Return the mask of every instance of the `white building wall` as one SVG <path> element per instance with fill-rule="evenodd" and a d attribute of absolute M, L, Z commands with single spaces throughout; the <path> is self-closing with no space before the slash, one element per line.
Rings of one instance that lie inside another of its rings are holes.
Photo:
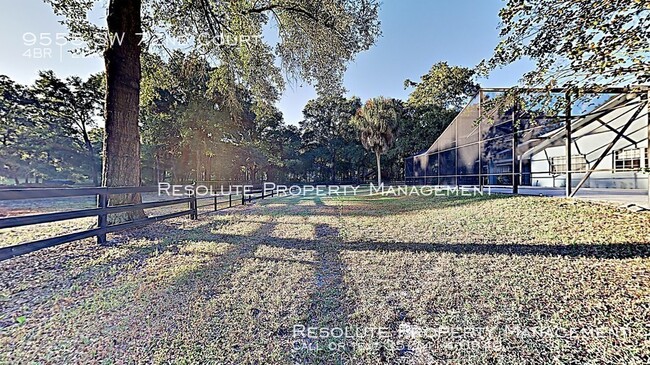
<path fill-rule="evenodd" d="M 648 119 L 646 106 L 624 134 L 630 139 L 620 138 L 600 164 L 594 166 L 595 162 L 601 155 L 611 141 L 615 139 L 616 133 L 610 130 L 597 121 L 595 121 L 573 133 L 574 141 L 572 151 L 573 155 L 585 155 L 589 168 L 613 170 L 615 166 L 615 157 L 614 152 L 620 150 L 642 148 L 641 168 L 650 167 L 645 165 L 645 150 L 648 146 Z M 564 174 L 555 175 L 550 173 L 551 168 L 550 164 L 551 158 L 565 155 L 565 146 L 561 145 L 547 148 L 531 156 L 531 182 L 532 186 L 553 187 L 561 187 L 566 185 L 566 178 Z M 625 188 L 648 189 L 648 174 L 641 172 L 624 172 L 594 171 L 583 187 L 604 188 Z M 609 113 L 600 119 L 618 131 L 625 125 L 638 109 L 638 104 L 623 107 Z M 581 173 L 572 173 L 572 185 L 576 186 L 585 174 Z M 629 103 L 638 103 L 640 99 L 635 99 Z"/>

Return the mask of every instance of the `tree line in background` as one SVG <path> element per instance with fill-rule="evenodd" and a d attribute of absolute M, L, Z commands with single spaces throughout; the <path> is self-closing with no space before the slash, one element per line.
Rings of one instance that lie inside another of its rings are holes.
<path fill-rule="evenodd" d="M 371 167 L 382 154 L 385 178 L 401 178 L 403 157 L 427 148 L 458 112 L 463 100 L 475 91 L 474 70 L 437 63 L 418 83 L 406 79 L 405 86 L 414 88 L 407 101 L 375 99 L 363 111 L 360 99 L 343 97 L 341 82 L 347 63 L 357 54 L 372 47 L 380 33 L 377 0 L 339 1 L 335 0 L 236 2 L 152 1 L 143 8 L 141 0 L 109 0 L 106 27 L 90 23 L 85 16 L 97 2 L 93 0 L 48 1 L 70 30 L 87 41 L 86 53 L 104 52 L 106 76 L 94 76 L 85 81 L 78 78 L 58 79 L 50 72 L 43 72 L 33 86 L 21 86 L 2 75 L 0 87 L 0 174 L 16 182 L 67 179 L 98 182 L 98 161 L 103 161 L 102 186 L 131 186 L 163 179 L 271 179 L 281 181 L 339 181 L 372 178 Z M 527 57 L 536 62 L 536 68 L 524 76 L 522 86 L 546 87 L 607 86 L 648 82 L 648 59 L 650 8 L 647 1 L 547 0 L 508 0 L 501 11 L 500 40 L 491 58 L 478 65 L 480 74 Z M 300 79 L 315 86 L 320 96 L 306 105 L 300 128 L 284 123 L 281 113 L 273 107 L 284 84 L 282 72 L 290 79 Z M 179 54 L 166 49 L 164 39 L 143 39 L 142 30 L 176 39 L 193 40 L 191 49 L 201 53 Z M 264 28 L 269 26 L 277 30 L 277 42 L 223 43 L 224 37 L 252 36 L 259 41 Z M 391 115 L 390 133 L 381 132 L 388 124 L 361 122 L 371 115 Z M 94 36 L 106 32 L 125 36 L 122 43 L 103 44 Z M 139 203 L 138 193 L 123 197 L 112 197 L 111 204 Z M 391 113 L 370 113 L 374 101 L 390 105 Z M 95 123 L 104 103 L 104 138 Z M 201 37 L 207 29 L 210 37 Z"/>
<path fill-rule="evenodd" d="M 64 80 L 58 78 L 52 71 L 41 72 L 33 85 L 27 86 L 18 84 L 6 76 L 0 74 L 0 176 L 16 183 L 67 182 L 88 180 L 95 184 L 99 184 L 101 171 L 102 130 L 97 127 L 97 119 L 101 112 L 103 99 L 102 75 L 94 75 L 85 80 L 78 77 L 70 77 Z"/>
<path fill-rule="evenodd" d="M 408 100 L 382 99 L 392 115 L 388 145 L 367 150 L 359 137 L 364 133 L 359 123 L 370 100 L 363 109 L 360 98 L 337 95 L 322 95 L 308 102 L 303 109 L 303 118 L 297 126 L 285 123 L 280 111 L 273 107 L 257 108 L 251 92 L 242 86 L 237 90 L 238 108 L 227 101 L 227 97 L 212 87 L 211 75 L 220 71 L 198 54 L 173 51 L 166 59 L 147 53 L 142 56 L 142 81 L 140 103 L 141 168 L 142 184 L 154 184 L 159 181 L 179 182 L 224 180 L 237 181 L 318 182 L 356 182 L 377 178 L 376 159 L 382 153 L 383 178 L 399 180 L 403 177 L 403 158 L 427 148 L 451 121 L 467 98 L 477 90 L 472 70 L 438 63 L 418 82 L 407 81 L 404 86 L 414 88 Z M 76 77 L 60 79 L 51 71 L 41 72 L 33 85 L 20 85 L 3 75 L 0 80 L 0 152 L 1 176 L 14 183 L 82 183 L 98 185 L 101 179 L 103 129 L 97 126 L 102 114 L 104 95 L 103 74 L 92 75 L 87 81 Z"/>

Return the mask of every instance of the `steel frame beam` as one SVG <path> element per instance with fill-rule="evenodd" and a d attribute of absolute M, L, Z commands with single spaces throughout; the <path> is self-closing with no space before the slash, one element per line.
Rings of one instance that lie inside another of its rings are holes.
<path fill-rule="evenodd" d="M 517 121 L 517 106 L 516 101 L 513 105 L 512 112 L 512 169 L 512 194 L 518 194 L 519 186 L 519 165 L 517 153 L 517 148 L 519 143 Z"/>
<path fill-rule="evenodd" d="M 482 138 L 482 133 L 481 124 L 483 123 L 482 118 L 483 112 L 482 107 L 484 96 L 483 90 L 479 90 L 479 112 L 478 135 L 478 169 L 479 189 L 482 193 L 483 191 L 482 162 L 483 152 L 481 148 Z"/>
<path fill-rule="evenodd" d="M 566 163 L 566 196 L 567 197 L 571 196 L 572 190 L 572 166 L 571 162 L 572 150 L 572 123 L 571 112 L 572 110 L 571 93 L 567 91 L 565 94 L 566 102 L 565 121 L 566 139 L 565 143 Z"/>
<path fill-rule="evenodd" d="M 593 168 L 589 169 L 585 175 L 580 181 L 576 188 L 569 196 L 573 198 L 578 191 L 586 182 L 591 175 L 595 171 L 595 167 L 599 165 L 609 153 L 617 142 L 623 137 L 623 135 L 631 125 L 637 118 L 641 112 L 647 104 L 645 105 L 641 105 L 634 113 L 626 123 L 620 130 L 616 130 L 617 135 L 607 146 L 603 152 L 593 165 Z"/>
<path fill-rule="evenodd" d="M 617 133 L 618 131 L 607 123 L 606 123 L 599 118 L 594 121 L 596 121 L 600 123 L 600 124 L 609 130 L 613 132 Z M 625 139 L 632 144 L 636 146 L 637 144 L 637 142 L 636 142 L 630 138 L 624 135 L 623 136 L 620 136 Z"/>
<path fill-rule="evenodd" d="M 646 91 L 650 92 L 650 88 L 645 85 L 631 85 L 633 86 L 621 87 L 593 88 L 571 88 L 571 90 L 575 90 L 587 94 L 609 94 L 622 93 Z M 569 88 L 531 88 L 523 87 L 525 88 L 501 87 L 495 87 L 491 88 L 482 88 L 483 91 L 488 92 L 505 92 L 515 90 L 525 93 L 528 92 L 540 92 L 563 93 L 569 92 Z"/>

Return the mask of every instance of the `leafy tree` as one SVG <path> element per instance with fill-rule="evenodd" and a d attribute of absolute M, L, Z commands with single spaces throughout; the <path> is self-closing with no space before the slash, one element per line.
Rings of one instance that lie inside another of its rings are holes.
<path fill-rule="evenodd" d="M 42 72 L 35 84 L 29 87 L 17 84 L 5 76 L 0 76 L 0 174 L 14 179 L 15 184 L 19 183 L 19 177 L 23 177 L 26 184 L 32 176 L 37 184 L 42 179 L 84 180 L 91 177 L 99 162 L 98 151 L 101 145 L 99 141 L 101 134 L 92 129 L 93 110 L 99 107 L 94 103 L 102 97 L 89 95 L 100 89 L 95 85 L 95 76 L 84 82 L 78 78 L 70 78 L 65 81 L 59 79 L 51 72 Z"/>
<path fill-rule="evenodd" d="M 60 79 L 51 71 L 39 72 L 39 77 L 31 89 L 37 101 L 39 111 L 50 126 L 55 125 L 54 128 L 62 129 L 60 135 L 70 137 L 76 148 L 85 149 L 87 157 L 82 165 L 88 169 L 87 175 L 91 177 L 95 186 L 99 186 L 99 168 L 97 159 L 98 155 L 90 135 L 90 130 L 97 126 L 96 120 L 99 116 L 102 106 L 104 96 L 102 87 L 103 75 L 99 74 L 92 75 L 85 81 L 78 77 L 69 77 L 65 81 Z"/>
<path fill-rule="evenodd" d="M 396 179 L 403 178 L 404 174 L 404 159 L 414 154 L 422 152 L 430 147 L 430 146 L 440 135 L 458 113 L 456 110 L 446 109 L 435 105 L 418 107 L 411 107 L 407 104 L 400 101 L 395 101 L 397 107 L 398 121 L 399 127 L 396 132 L 393 146 L 386 154 L 385 158 L 386 166 L 385 173 L 391 178 Z"/>
<path fill-rule="evenodd" d="M 339 132 L 340 144 L 337 163 L 340 174 L 340 179 L 344 181 L 357 181 L 365 178 L 368 167 L 372 167 L 372 162 L 359 140 L 358 132 L 356 128 L 352 123 L 352 118 L 350 118 L 340 125 Z M 356 108 L 355 112 L 350 115 L 354 116 L 361 105 L 360 100 L 354 104 Z"/>
<path fill-rule="evenodd" d="M 149 175 L 152 182 L 165 179 L 165 171 L 171 171 L 173 180 L 183 181 L 192 180 L 234 179 L 257 180 L 273 175 L 279 177 L 289 173 L 284 165 L 286 159 L 295 159 L 300 147 L 300 137 L 296 129 L 287 128 L 282 122 L 282 113 L 273 107 L 255 110 L 251 94 L 241 87 L 237 92 L 242 110 L 234 111 L 224 100 L 224 96 L 210 87 L 210 73 L 215 69 L 201 56 L 194 52 L 186 55 L 179 51 L 174 51 L 167 62 L 157 55 L 147 54 L 143 58 L 143 76 L 141 104 L 141 113 L 143 142 L 143 170 L 152 172 L 143 174 L 146 180 Z"/>
<path fill-rule="evenodd" d="M 19 176 L 25 176 L 30 172 L 28 159 L 29 153 L 24 149 L 27 144 L 28 135 L 31 131 L 30 127 L 34 127 L 34 122 L 30 115 L 32 111 L 31 107 L 35 102 L 33 97 L 27 88 L 17 84 L 8 77 L 4 75 L 0 75 L 0 144 L 3 148 L 0 148 L 0 174 L 13 179 L 17 185 Z"/>
<path fill-rule="evenodd" d="M 352 123 L 358 130 L 360 134 L 360 140 L 362 144 L 366 149 L 375 153 L 377 168 L 377 173 L 378 185 L 381 185 L 381 167 L 380 156 L 390 148 L 394 140 L 394 133 L 397 126 L 397 115 L 395 103 L 393 100 L 382 97 L 378 97 L 367 101 L 357 112 L 353 118 Z"/>
<path fill-rule="evenodd" d="M 220 156 L 223 149 L 221 145 L 226 140 L 241 142 L 244 138 L 243 125 L 250 125 L 250 115 L 243 121 L 223 105 L 223 96 L 209 88 L 210 73 L 213 69 L 204 58 L 193 53 L 186 55 L 179 51 L 174 51 L 167 63 L 156 55 L 147 54 L 144 58 L 143 89 L 141 97 L 141 115 L 145 157 L 143 167 L 152 171 L 151 180 L 158 181 L 165 178 L 160 176 L 160 170 L 171 170 L 174 180 L 184 181 L 193 180 L 209 180 L 213 172 L 213 157 Z"/>
<path fill-rule="evenodd" d="M 301 161 L 300 151 L 302 143 L 300 131 L 296 126 L 283 124 L 282 114 L 278 111 L 267 117 L 256 119 L 256 125 L 259 132 L 254 138 L 256 148 L 260 149 L 263 153 L 265 157 L 265 165 L 268 178 L 275 181 L 287 181 L 297 179 L 303 168 Z"/>
<path fill-rule="evenodd" d="M 407 103 L 411 108 L 421 108 L 434 106 L 440 108 L 457 110 L 458 112 L 465 104 L 469 97 L 474 96 L 478 92 L 479 86 L 474 82 L 475 70 L 459 66 L 449 66 L 447 62 L 440 62 L 433 65 L 427 74 L 420 77 L 421 82 L 415 82 L 408 79 L 404 82 L 404 88 L 415 87 L 409 96 Z"/>
<path fill-rule="evenodd" d="M 302 130 L 303 151 L 311 151 L 311 163 L 314 168 L 319 170 L 321 179 L 337 182 L 338 164 L 343 163 L 347 156 L 340 151 L 350 144 L 359 146 L 356 138 L 350 138 L 352 134 L 349 122 L 361 105 L 360 99 L 356 97 L 346 98 L 339 96 L 321 96 L 308 102 L 303 110 L 303 120 L 299 122 Z"/>
<path fill-rule="evenodd" d="M 536 69 L 526 74 L 523 80 L 527 86 L 583 86 L 622 85 L 634 83 L 644 83 L 650 81 L 650 2 L 641 0 L 509 0 L 499 14 L 501 19 L 500 42 L 496 47 L 492 58 L 483 65 L 492 68 L 508 64 L 524 58 L 530 58 L 536 62 Z"/>
<path fill-rule="evenodd" d="M 54 176 L 64 170 L 71 154 L 75 152 L 68 147 L 69 143 L 65 139 L 64 135 L 57 124 L 51 125 L 41 116 L 37 100 L 30 88 L 17 84 L 5 76 L 0 76 L 0 129 L 2 148 L 0 148 L 0 163 L 3 175 L 14 179 L 15 184 L 19 184 L 19 177 L 24 177 L 24 182 L 28 183 L 31 176 L 36 179 Z"/>
<path fill-rule="evenodd" d="M 119 41 L 110 41 L 107 48 L 97 41 L 100 28 L 88 21 L 85 15 L 97 2 L 91 0 L 44 0 L 52 5 L 57 15 L 63 15 L 70 30 L 80 34 L 88 40 L 89 49 L 104 51 L 107 81 L 106 104 L 106 133 L 103 184 L 107 186 L 140 185 L 140 151 L 138 122 L 141 73 L 142 29 L 161 37 L 153 37 L 144 40 L 145 44 L 165 49 L 165 37 L 187 41 L 201 52 L 214 58 L 221 67 L 214 69 L 212 85 L 222 93 L 233 109 L 238 106 L 237 83 L 252 92 L 255 103 L 261 108 L 265 102 L 275 100 L 282 85 L 280 69 L 274 61 L 279 57 L 281 67 L 289 76 L 299 77 L 316 85 L 317 89 L 325 93 L 341 90 L 341 77 L 345 70 L 345 64 L 359 52 L 368 49 L 379 35 L 378 4 L 375 0 L 272 0 L 252 1 L 248 0 L 222 1 L 213 0 L 149 1 L 144 8 L 140 0 L 110 0 L 108 5 L 107 28 L 109 39 L 119 38 Z M 264 28 L 273 24 L 277 26 L 279 42 L 275 48 L 263 42 L 261 36 Z M 113 204 L 135 203 L 141 200 L 138 194 L 113 198 Z"/>

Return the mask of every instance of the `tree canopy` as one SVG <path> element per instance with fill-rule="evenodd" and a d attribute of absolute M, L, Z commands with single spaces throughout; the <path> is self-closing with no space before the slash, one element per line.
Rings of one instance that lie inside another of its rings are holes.
<path fill-rule="evenodd" d="M 420 82 L 415 82 L 408 79 L 404 81 L 404 88 L 415 87 L 409 96 L 407 102 L 409 106 L 418 108 L 435 106 L 441 108 L 459 110 L 464 106 L 468 99 L 478 92 L 479 86 L 474 82 L 475 70 L 473 69 L 459 66 L 449 66 L 447 62 L 438 62 L 431 67 L 427 74 L 420 76 Z"/>
<path fill-rule="evenodd" d="M 32 181 L 37 182 L 47 179 L 61 179 L 75 181 L 90 179 L 96 182 L 99 164 L 101 160 L 97 151 L 101 150 L 101 140 L 102 134 L 95 124 L 97 114 L 101 108 L 102 92 L 100 84 L 101 75 L 93 75 L 87 80 L 71 77 L 64 80 L 60 79 L 51 71 L 40 72 L 38 78 L 33 85 L 19 85 L 6 76 L 0 74 L 0 175 L 14 180 L 15 183 Z"/>
<path fill-rule="evenodd" d="M 623 85 L 649 82 L 650 78 L 650 2 L 642 0 L 509 0 L 499 14 L 501 19 L 500 40 L 491 59 L 483 65 L 492 68 L 512 63 L 521 59 L 532 59 L 536 64 L 536 68 L 524 76 L 524 83 L 528 86 L 584 86 Z"/>
<path fill-rule="evenodd" d="M 346 98 L 339 96 L 322 96 L 307 102 L 303 110 L 303 119 L 300 123 L 302 134 L 303 151 L 308 155 L 306 162 L 318 179 L 325 181 L 336 181 L 340 178 L 352 178 L 350 173 L 361 164 L 364 158 L 361 146 L 357 143 L 356 134 L 350 124 L 350 120 L 361 105 L 360 99 L 356 97 Z M 337 177 L 338 173 L 345 171 L 349 173 Z"/>
<path fill-rule="evenodd" d="M 290 80 L 301 80 L 314 84 L 320 94 L 339 94 L 342 90 L 341 79 L 347 64 L 358 53 L 370 48 L 380 34 L 380 23 L 378 19 L 379 2 L 375 0 L 266 0 L 259 1 L 241 0 L 232 1 L 196 0 L 167 1 L 155 0 L 145 2 L 142 11 L 143 46 L 145 51 L 167 55 L 175 49 L 192 49 L 206 56 L 213 64 L 222 66 L 213 70 L 211 85 L 226 96 L 226 101 L 234 105 L 238 104 L 236 92 L 239 83 L 250 91 L 255 103 L 261 107 L 275 101 L 284 85 L 283 74 Z M 52 5 L 56 14 L 64 16 L 63 22 L 71 31 L 88 42 L 82 52 L 103 52 L 106 46 L 106 26 L 92 23 L 86 15 L 100 0 L 43 0 Z M 277 44 L 262 37 L 265 30 L 275 30 Z M 119 39 L 120 35 L 109 34 L 109 39 Z"/>

